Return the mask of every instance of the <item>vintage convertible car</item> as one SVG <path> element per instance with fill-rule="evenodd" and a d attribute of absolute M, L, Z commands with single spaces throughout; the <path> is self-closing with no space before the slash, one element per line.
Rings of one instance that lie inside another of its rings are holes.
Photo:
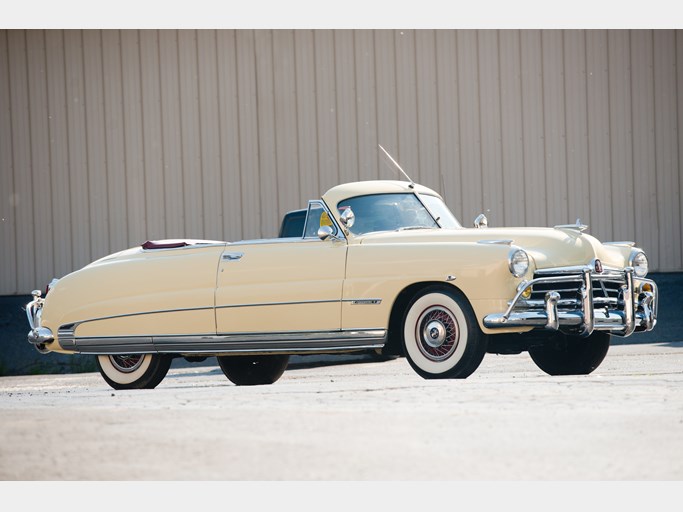
<path fill-rule="evenodd" d="M 465 378 L 475 371 L 487 352 L 504 354 L 528 351 L 535 364 L 550 375 L 588 374 L 600 364 L 608 351 L 611 335 L 622 336 L 653 329 L 657 315 L 657 286 L 647 277 L 647 256 L 631 242 L 602 243 L 586 233 L 581 223 L 544 228 L 489 228 L 481 215 L 473 228 L 463 228 L 436 192 L 411 181 L 368 181 L 338 185 L 307 205 L 300 236 L 236 242 L 188 240 L 151 241 L 101 259 L 50 284 L 43 298 L 38 290 L 26 308 L 30 326 L 29 340 L 42 352 L 96 354 L 102 377 L 115 389 L 153 388 L 164 379 L 173 357 L 197 358 L 215 356 L 228 379 L 238 385 L 272 384 L 284 373 L 290 354 L 341 353 L 381 349 L 386 354 L 405 355 L 412 368 L 423 378 Z"/>

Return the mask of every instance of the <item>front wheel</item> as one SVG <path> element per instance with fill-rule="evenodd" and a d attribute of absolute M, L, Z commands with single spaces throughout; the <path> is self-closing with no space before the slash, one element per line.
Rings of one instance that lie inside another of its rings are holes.
<path fill-rule="evenodd" d="M 171 365 L 172 356 L 164 354 L 136 354 L 132 355 L 101 355 L 97 357 L 97 366 L 104 380 L 113 388 L 118 390 L 133 389 L 153 389 L 161 382 L 166 375 Z"/>
<path fill-rule="evenodd" d="M 288 365 L 289 355 L 283 355 L 243 356 L 240 355 L 236 356 L 218 356 L 217 358 L 220 368 L 228 379 L 236 385 L 258 385 L 271 384 L 275 382 L 281 377 Z"/>
<path fill-rule="evenodd" d="M 425 289 L 413 298 L 406 311 L 403 323 L 403 338 L 405 353 L 412 368 L 421 376 L 426 379 L 455 378 L 466 378 L 478 368 L 486 352 L 487 339 L 478 326 L 473 310 L 464 296 L 457 290 L 440 286 L 432 286 Z"/>
<path fill-rule="evenodd" d="M 587 375 L 596 369 L 604 359 L 608 351 L 610 343 L 610 334 L 605 332 L 595 332 L 587 337 L 573 336 L 561 334 L 540 346 L 530 348 L 529 353 L 535 364 L 542 370 L 551 376 L 570 375 Z"/>

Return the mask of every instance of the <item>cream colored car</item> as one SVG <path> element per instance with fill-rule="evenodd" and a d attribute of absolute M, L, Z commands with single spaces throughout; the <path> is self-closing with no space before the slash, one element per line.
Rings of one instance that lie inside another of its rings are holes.
<path fill-rule="evenodd" d="M 42 352 L 96 354 L 102 377 L 115 389 L 153 388 L 164 379 L 173 357 L 198 358 L 215 355 L 225 375 L 237 385 L 270 384 L 284 374 L 290 354 L 343 353 L 381 349 L 384 353 L 405 355 L 412 368 L 424 378 L 466 378 L 478 368 L 486 352 L 505 354 L 528 351 L 536 365 L 549 374 L 588 374 L 606 357 L 611 335 L 622 336 L 653 329 L 657 319 L 657 286 L 647 278 L 647 256 L 631 242 L 602 243 L 587 233 L 580 223 L 549 228 L 488 228 L 484 218 L 477 219 L 475 228 L 462 228 L 437 192 L 408 181 L 366 181 L 335 186 L 317 200 L 309 201 L 303 237 L 230 242 L 190 240 L 151 242 L 105 257 L 52 283 L 44 298 L 38 290 L 26 308 L 31 328 L 28 339 Z"/>

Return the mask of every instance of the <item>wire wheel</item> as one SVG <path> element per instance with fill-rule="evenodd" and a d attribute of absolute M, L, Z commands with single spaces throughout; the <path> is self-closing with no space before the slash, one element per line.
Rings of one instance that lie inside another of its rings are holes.
<path fill-rule="evenodd" d="M 144 355 L 140 354 L 134 355 L 110 355 L 108 356 L 113 367 L 117 370 L 123 373 L 131 373 L 138 369 L 143 363 Z"/>
<path fill-rule="evenodd" d="M 440 305 L 436 305 L 429 308 L 421 314 L 416 324 L 416 339 L 419 340 L 419 347 L 422 353 L 429 359 L 436 361 L 443 361 L 453 354 L 457 346 L 459 339 L 459 331 L 457 321 L 452 312 L 444 306 Z"/>
<path fill-rule="evenodd" d="M 412 368 L 425 379 L 465 378 L 475 371 L 481 362 L 486 351 L 487 339 L 480 329 L 471 306 L 463 294 L 455 288 L 435 285 L 429 286 L 418 292 L 409 304 L 403 318 L 403 342 L 404 352 Z"/>

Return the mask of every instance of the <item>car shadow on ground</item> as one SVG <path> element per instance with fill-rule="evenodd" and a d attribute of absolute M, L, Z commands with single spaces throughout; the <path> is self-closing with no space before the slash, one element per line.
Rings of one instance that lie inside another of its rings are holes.
<path fill-rule="evenodd" d="M 288 365 L 287 371 L 333 366 L 383 362 L 378 357 L 370 354 L 346 354 L 342 355 L 321 355 L 299 356 L 292 356 Z M 207 375 L 221 374 L 222 372 L 215 357 L 207 357 L 204 361 L 196 362 L 189 362 L 182 358 L 175 358 L 170 369 L 197 369 L 202 368 L 206 371 L 175 375 L 175 377 L 195 377 L 199 375 L 209 376 Z"/>

